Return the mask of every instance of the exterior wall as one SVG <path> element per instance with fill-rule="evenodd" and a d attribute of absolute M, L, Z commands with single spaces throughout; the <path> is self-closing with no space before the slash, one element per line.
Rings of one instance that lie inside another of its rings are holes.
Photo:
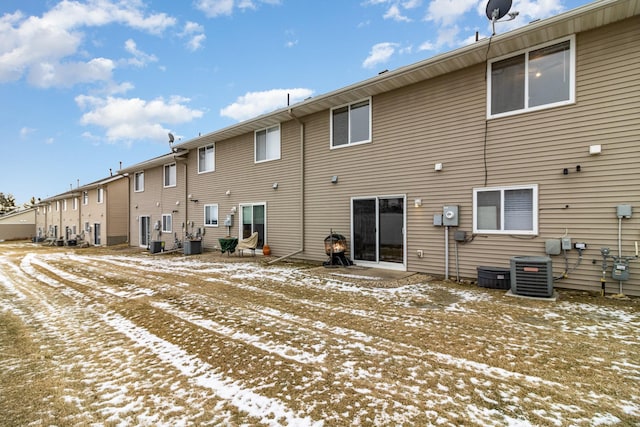
<path fill-rule="evenodd" d="M 186 165 L 184 161 L 176 161 L 176 186 L 165 188 L 163 178 L 164 164 L 144 170 L 144 191 L 134 192 L 134 173 L 129 173 L 129 187 L 131 204 L 130 217 L 130 245 L 135 246 L 141 246 L 140 235 L 140 218 L 146 216 L 150 217 L 151 231 L 151 240 L 160 240 L 165 242 L 165 248 L 170 249 L 173 245 L 175 232 L 180 239 L 183 234 L 182 224 L 186 222 L 187 197 L 186 190 Z M 159 220 L 161 224 L 163 214 L 172 214 L 172 232 L 166 233 L 154 229 L 154 226 Z"/>
<path fill-rule="evenodd" d="M 127 179 L 119 179 L 108 184 L 105 196 L 107 220 L 106 237 L 106 245 L 112 245 L 126 243 L 128 240 L 129 197 L 128 192 L 129 191 Z"/>
<path fill-rule="evenodd" d="M 461 229 L 472 235 L 473 187 L 535 184 L 539 186 L 538 236 L 477 235 L 471 242 L 457 246 L 459 263 L 455 265 L 452 230 L 449 241 L 449 275 L 455 277 L 456 266 L 461 277 L 474 278 L 478 266 L 508 266 L 510 258 L 517 255 L 544 255 L 544 240 L 568 235 L 575 241 L 587 242 L 588 247 L 578 268 L 555 286 L 599 291 L 601 270 L 600 247 L 609 247 L 618 254 L 616 205 L 627 204 L 640 209 L 640 171 L 637 167 L 640 157 L 640 88 L 637 84 L 637 70 L 640 63 L 640 18 L 634 19 L 578 35 L 576 41 L 576 104 L 485 121 L 486 97 L 485 66 L 481 65 L 372 97 L 372 143 L 329 150 L 329 111 L 302 118 L 306 128 L 305 155 L 305 259 L 325 260 L 322 242 L 330 228 L 350 237 L 350 199 L 355 196 L 406 195 L 407 270 L 445 275 L 445 228 L 433 226 L 433 214 L 442 214 L 442 205 L 460 205 Z M 640 237 L 640 216 L 640 212 L 622 223 L 622 253 L 631 256 L 634 242 Z M 631 279 L 624 283 L 624 293 L 640 295 L 640 268 L 632 261 Z M 563 273 L 565 261 L 561 256 L 553 256 L 555 276 Z M 603 152 L 597 156 L 588 156 L 591 144 L 601 144 Z M 571 267 L 578 262 L 576 250 L 571 250 L 568 262 Z M 434 163 L 444 163 L 443 171 L 434 172 Z M 423 205 L 417 208 L 412 205 L 415 198 L 422 198 Z M 611 283 L 607 291 L 618 292 L 618 284 Z M 338 184 L 330 184 L 332 174 L 339 177 Z M 563 167 L 572 170 L 569 175 L 562 175 Z M 424 256 L 418 259 L 417 250 L 424 250 Z M 486 171 L 485 166 L 485 124 L 486 128 Z M 574 172 L 578 164 L 582 172 Z"/>
<path fill-rule="evenodd" d="M 241 238 L 240 215 L 240 205 L 251 203 L 266 203 L 266 241 L 275 256 L 285 255 L 301 249 L 301 198 L 302 192 L 301 165 L 301 126 L 293 120 L 281 124 L 281 159 L 258 163 L 254 163 L 254 132 L 215 143 L 215 171 L 207 173 L 198 174 L 198 152 L 197 148 L 190 151 L 188 165 L 188 192 L 196 202 L 188 202 L 188 211 L 189 225 L 193 220 L 194 230 L 202 227 L 206 231 L 203 242 L 204 247 L 211 249 L 219 247 L 218 239 L 229 235 Z M 218 204 L 218 227 L 204 226 L 204 208 L 205 204 Z M 235 206 L 236 211 L 233 217 L 233 225 L 230 230 L 224 226 L 224 220 Z M 201 146 L 209 144 L 204 137 Z M 278 183 L 278 189 L 273 188 L 273 183 Z"/>
<path fill-rule="evenodd" d="M 91 245 L 96 245 L 96 224 L 99 224 L 99 241 L 100 241 L 99 245 L 104 245 L 107 243 L 106 236 L 107 225 L 106 208 L 106 197 L 107 191 L 104 191 L 102 203 L 98 203 L 98 187 L 90 187 L 83 190 L 88 192 L 88 203 L 85 205 L 82 204 L 82 192 L 80 196 L 81 212 L 81 229 L 84 230 L 84 240 Z M 90 230 L 85 230 L 85 225 L 87 222 L 90 226 Z"/>
<path fill-rule="evenodd" d="M 30 238 L 35 235 L 34 230 L 36 222 L 36 208 L 1 216 L 0 217 L 0 241 L 7 240 L 14 240 Z"/>
<path fill-rule="evenodd" d="M 80 218 L 81 210 L 80 204 L 81 202 L 77 194 L 72 194 L 60 200 L 60 210 L 59 237 L 67 238 L 66 230 L 69 229 L 69 237 L 73 238 L 83 230 L 80 224 Z M 75 210 L 73 206 L 73 198 L 78 199 Z M 72 232 L 75 228 L 75 234 Z M 65 200 L 66 202 L 66 209 L 65 206 Z"/>

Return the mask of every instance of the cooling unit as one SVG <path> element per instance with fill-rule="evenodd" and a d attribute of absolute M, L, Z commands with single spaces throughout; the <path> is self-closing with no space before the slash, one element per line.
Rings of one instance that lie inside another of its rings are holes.
<path fill-rule="evenodd" d="M 518 295 L 549 298 L 553 295 L 553 280 L 552 263 L 551 258 L 538 256 L 522 256 L 511 258 L 510 266 L 511 288 L 512 293 Z"/>

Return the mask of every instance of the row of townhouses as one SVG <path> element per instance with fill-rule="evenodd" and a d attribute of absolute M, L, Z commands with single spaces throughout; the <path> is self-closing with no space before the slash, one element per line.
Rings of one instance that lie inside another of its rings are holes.
<path fill-rule="evenodd" d="M 332 232 L 346 236 L 349 258 L 358 265 L 426 273 L 451 278 L 476 278 L 480 272 L 511 268 L 516 259 L 548 260 L 555 287 L 594 291 L 640 295 L 640 262 L 636 257 L 640 227 L 640 0 L 600 0 L 585 6 L 437 56 L 174 145 L 170 153 L 122 169 L 114 176 L 43 201 L 38 211 L 38 232 L 67 236 L 82 232 L 90 244 L 126 243 L 148 248 L 150 241 L 182 239 L 187 233 L 201 236 L 204 250 L 219 249 L 220 239 L 229 236 L 241 239 L 258 232 L 258 253 L 267 244 L 274 256 L 325 262 L 324 240 Z"/>

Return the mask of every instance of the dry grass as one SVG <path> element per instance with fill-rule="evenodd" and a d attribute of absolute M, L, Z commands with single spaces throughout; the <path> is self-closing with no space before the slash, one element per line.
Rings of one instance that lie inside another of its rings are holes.
<path fill-rule="evenodd" d="M 293 424 L 325 421 L 325 425 L 640 425 L 640 317 L 638 299 L 614 300 L 576 292 L 561 291 L 558 303 L 506 297 L 505 292 L 436 281 L 421 274 L 383 282 L 356 277 L 334 276 L 334 271 L 307 265 L 265 267 L 258 258 L 227 257 L 209 253 L 187 258 L 174 254 L 153 257 L 131 248 L 103 249 L 45 248 L 28 244 L 0 244 L 0 404 L 3 414 L 0 425 L 190 425 Z"/>

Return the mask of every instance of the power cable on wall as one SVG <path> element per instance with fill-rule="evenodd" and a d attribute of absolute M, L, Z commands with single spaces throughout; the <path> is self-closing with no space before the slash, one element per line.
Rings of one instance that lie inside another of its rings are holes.
<path fill-rule="evenodd" d="M 483 140 L 483 152 L 484 174 L 484 187 L 488 186 L 488 177 L 487 154 L 488 132 L 488 125 L 489 121 L 487 117 L 485 117 L 484 142 Z M 487 49 L 485 55 L 485 87 L 489 86 L 488 85 L 488 64 L 487 64 L 493 36 L 493 33 L 489 38 Z M 489 94 L 486 95 L 489 96 Z"/>

